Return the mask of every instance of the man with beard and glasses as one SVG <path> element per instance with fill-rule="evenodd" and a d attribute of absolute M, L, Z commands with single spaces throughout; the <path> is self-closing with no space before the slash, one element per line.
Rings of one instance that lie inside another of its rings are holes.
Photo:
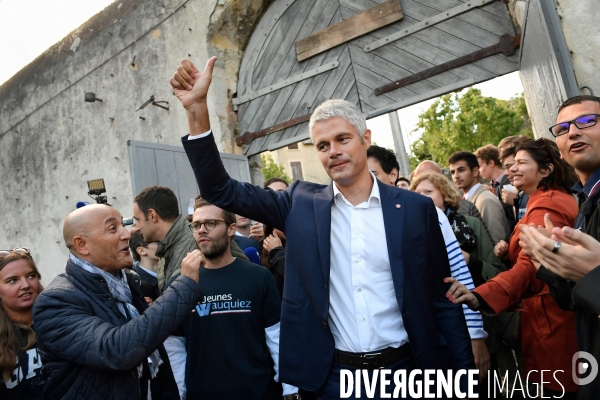
<path fill-rule="evenodd" d="M 242 398 L 249 399 L 278 399 L 281 395 L 274 381 L 278 379 L 279 349 L 279 327 L 281 300 L 273 276 L 266 268 L 232 256 L 230 249 L 231 240 L 236 231 L 236 216 L 217 207 L 201 198 L 197 198 L 192 221 L 189 226 L 202 253 L 201 284 L 204 296 L 182 326 L 186 341 L 187 356 L 186 375 L 187 398 L 225 399 Z M 297 388 L 283 384 L 283 398 L 296 398 Z M 273 380 L 273 367 L 276 372 Z"/>
<path fill-rule="evenodd" d="M 575 184 L 572 189 L 579 202 L 579 213 L 573 230 L 567 227 L 554 228 L 552 221 L 547 216 L 545 222 L 547 230 L 539 230 L 529 227 L 521 233 L 521 244 L 534 247 L 534 253 L 527 247 L 528 254 L 531 254 L 542 264 L 536 276 L 547 283 L 550 288 L 550 293 L 559 306 L 566 310 L 574 310 L 579 350 L 590 354 L 588 356 L 600 361 L 600 327 L 598 319 L 600 312 L 597 301 L 600 278 L 600 269 L 593 258 L 583 258 L 584 254 L 593 255 L 596 251 L 582 251 L 593 246 L 592 238 L 600 241 L 600 125 L 597 121 L 600 117 L 600 97 L 581 95 L 568 99 L 559 107 L 556 124 L 549 128 L 554 137 L 562 158 L 577 171 L 580 181 Z M 593 368 L 582 368 L 581 358 L 578 362 L 580 376 L 578 398 L 583 399 L 597 398 L 600 388 L 600 379 L 592 377 Z M 548 230 L 552 230 L 552 236 L 549 240 L 543 236 L 549 236 Z M 574 230 L 578 230 L 590 236 L 585 237 Z"/>

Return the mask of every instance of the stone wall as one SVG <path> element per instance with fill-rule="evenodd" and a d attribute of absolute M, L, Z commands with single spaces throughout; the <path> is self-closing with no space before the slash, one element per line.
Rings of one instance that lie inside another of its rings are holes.
<path fill-rule="evenodd" d="M 557 0 L 558 5 L 557 10 L 560 17 L 565 39 L 569 48 L 577 82 L 579 87 L 586 86 L 592 89 L 595 96 L 600 96 L 600 75 L 598 71 L 600 70 L 600 26 L 597 21 L 598 7 L 600 4 L 597 0 Z M 581 94 L 590 94 L 589 89 L 581 89 Z"/>
<path fill-rule="evenodd" d="M 30 247 L 46 284 L 57 274 L 63 271 L 68 254 L 62 236 L 62 223 L 66 215 L 74 209 L 77 201 L 88 200 L 86 181 L 104 177 L 109 201 L 126 217 L 131 216 L 133 198 L 127 141 L 132 140 L 178 145 L 187 128 L 185 113 L 172 93 L 168 81 L 182 57 L 192 58 L 201 70 L 210 55 L 219 55 L 209 107 L 212 126 L 222 149 L 229 152 L 236 151 L 232 139 L 236 125 L 235 115 L 230 108 L 229 101 L 237 84 L 237 73 L 244 47 L 268 0 L 173 0 L 151 1 L 132 0 L 113 3 L 44 53 L 0 88 L 0 187 L 3 228 L 0 234 L 0 248 Z M 136 111 L 153 94 L 157 101 L 169 101 L 169 111 L 151 105 Z M 85 103 L 85 92 L 94 92 L 103 102 Z"/>

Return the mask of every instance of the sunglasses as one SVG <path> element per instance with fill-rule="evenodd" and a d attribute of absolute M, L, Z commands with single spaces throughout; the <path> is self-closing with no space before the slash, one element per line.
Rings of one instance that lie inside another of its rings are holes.
<path fill-rule="evenodd" d="M 0 250 L 0 258 L 3 258 L 9 256 L 11 252 L 13 252 L 19 254 L 25 254 L 30 255 L 30 251 L 28 248 L 22 247 L 20 248 L 16 248 L 8 250 Z"/>
<path fill-rule="evenodd" d="M 568 133 L 570 129 L 570 125 L 573 124 L 579 129 L 583 129 L 595 126 L 597 123 L 598 117 L 600 117 L 600 114 L 590 114 L 581 116 L 576 119 L 571 121 L 567 121 L 559 123 L 549 128 L 549 130 L 554 137 L 561 136 Z"/>

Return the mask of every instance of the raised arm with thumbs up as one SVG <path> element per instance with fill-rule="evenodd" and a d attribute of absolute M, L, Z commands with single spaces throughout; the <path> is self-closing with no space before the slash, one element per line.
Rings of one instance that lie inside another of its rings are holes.
<path fill-rule="evenodd" d="M 207 103 L 207 96 L 209 87 L 212 80 L 212 73 L 217 57 L 212 57 L 207 62 L 203 72 L 200 72 L 190 60 L 186 59 L 182 59 L 176 71 L 169 81 L 173 89 L 174 95 L 178 98 L 185 109 L 188 117 L 190 136 L 194 136 L 208 132 L 210 129 L 210 124 Z"/>

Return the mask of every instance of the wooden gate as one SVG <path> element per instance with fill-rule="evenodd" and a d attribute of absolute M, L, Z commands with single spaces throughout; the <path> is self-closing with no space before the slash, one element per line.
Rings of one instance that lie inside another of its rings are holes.
<path fill-rule="evenodd" d="M 508 35 L 510 44 L 519 43 L 505 3 L 495 0 L 276 0 L 264 15 L 251 38 L 242 61 L 236 98 L 232 102 L 237 111 L 241 136 L 236 139 L 248 156 L 283 147 L 308 138 L 308 115 L 323 101 L 333 98 L 344 98 L 359 105 L 368 118 L 388 112 L 517 70 L 519 54 L 502 53 L 480 54 L 459 67 L 450 65 L 447 71 L 433 71 L 433 75 L 381 92 L 381 87 L 463 57 L 485 52 L 498 43 L 503 35 Z"/>

